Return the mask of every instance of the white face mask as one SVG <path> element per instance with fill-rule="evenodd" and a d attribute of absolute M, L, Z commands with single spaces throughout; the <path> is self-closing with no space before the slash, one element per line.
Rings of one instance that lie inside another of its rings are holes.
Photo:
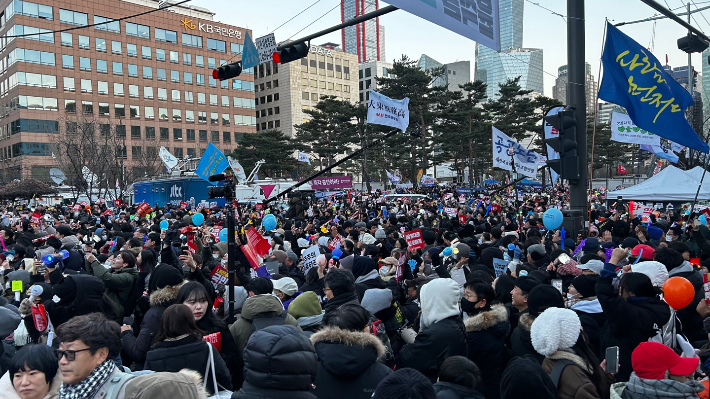
<path fill-rule="evenodd" d="M 671 235 L 666 235 L 665 238 L 666 236 L 666 241 L 671 241 L 673 240 L 673 236 Z"/>
<path fill-rule="evenodd" d="M 379 273 L 381 276 L 385 276 L 387 275 L 389 271 L 389 267 L 387 266 L 383 266 L 379 269 Z"/>
<path fill-rule="evenodd" d="M 572 293 L 567 293 L 566 295 L 567 299 L 571 299 L 575 298 L 576 295 L 570 294 Z"/>
<path fill-rule="evenodd" d="M 217 259 L 221 256 L 219 254 L 215 254 L 213 253 L 212 255 L 214 259 Z"/>

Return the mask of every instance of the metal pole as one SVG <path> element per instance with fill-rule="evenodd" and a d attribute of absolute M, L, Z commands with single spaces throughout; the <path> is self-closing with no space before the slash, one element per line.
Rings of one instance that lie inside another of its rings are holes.
<path fill-rule="evenodd" d="M 691 55 L 690 51 L 687 55 L 688 59 L 688 79 L 687 88 L 692 98 L 693 92 L 693 87 L 692 80 L 693 76 L 692 71 L 692 62 Z M 690 24 L 691 15 L 690 12 L 690 3 L 687 3 L 688 17 L 687 15 L 688 24 Z M 692 119 L 693 112 L 690 112 L 690 115 Z M 688 34 L 689 36 L 691 33 L 689 29 Z"/>
<path fill-rule="evenodd" d="M 676 22 L 682 26 L 686 28 L 691 32 L 697 35 L 702 39 L 706 41 L 710 41 L 710 39 L 704 33 L 690 25 L 690 23 L 684 21 L 670 10 L 664 7 L 653 0 L 641 0 L 641 1 L 657 11 L 662 14 Z"/>
<path fill-rule="evenodd" d="M 639 23 L 644 22 L 648 22 L 661 19 L 668 18 L 665 16 L 658 16 L 656 17 L 652 17 L 640 20 L 625 22 L 614 24 L 614 26 L 621 26 Z M 703 11 L 703 10 L 710 9 L 710 6 L 706 6 L 698 8 L 695 10 L 690 12 L 690 15 L 691 14 Z M 678 17 L 686 15 L 686 13 L 680 13 L 675 15 L 679 16 Z"/>
<path fill-rule="evenodd" d="M 228 235 L 228 256 L 227 265 L 229 281 L 228 283 L 229 301 L 229 318 L 234 319 L 234 304 L 235 300 L 234 289 L 234 280 L 236 272 L 235 263 L 236 252 L 235 249 L 235 235 L 234 216 L 233 201 L 226 199 L 226 211 Z M 233 190 L 233 184 L 231 190 Z"/>
<path fill-rule="evenodd" d="M 707 171 L 709 157 L 708 157 L 706 153 L 705 160 L 703 167 L 703 173 L 701 178 L 700 183 L 696 192 L 696 194 L 694 198 L 693 204 L 691 208 L 691 212 L 695 211 L 694 210 L 694 207 L 697 202 L 697 199 Z"/>
<path fill-rule="evenodd" d="M 277 51 L 283 50 L 285 48 L 300 43 L 308 42 L 313 39 L 342 29 L 346 27 L 353 26 L 365 21 L 372 19 L 399 9 L 391 5 L 363 15 L 343 23 L 293 41 L 289 41 L 282 44 L 277 47 Z"/>
<path fill-rule="evenodd" d="M 577 122 L 576 133 L 578 160 L 579 180 L 569 182 L 571 223 L 566 224 L 566 230 L 574 236 L 584 230 L 584 222 L 587 210 L 588 165 L 587 158 L 586 128 L 585 55 L 585 23 L 584 0 L 567 0 L 567 51 L 568 65 L 567 102 L 568 106 L 574 107 L 575 117 Z"/>

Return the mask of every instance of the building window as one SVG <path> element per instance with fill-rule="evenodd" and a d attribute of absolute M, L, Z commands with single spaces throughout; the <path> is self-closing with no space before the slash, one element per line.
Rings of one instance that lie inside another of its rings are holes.
<path fill-rule="evenodd" d="M 69 10 L 60 9 L 60 22 L 75 25 L 88 25 L 88 15 L 84 13 L 77 12 Z"/>
<path fill-rule="evenodd" d="M 88 36 L 78 35 L 78 47 L 81 49 L 90 49 L 90 39 Z"/>
<path fill-rule="evenodd" d="M 134 64 L 128 64 L 128 76 L 131 77 L 138 77 L 138 66 Z"/>
<path fill-rule="evenodd" d="M 169 138 L 169 128 L 163 127 L 161 127 L 159 131 L 160 131 L 160 139 L 163 140 L 168 140 Z"/>
<path fill-rule="evenodd" d="M 70 100 L 66 99 L 64 109 L 66 113 L 76 113 L 76 100 Z"/>
<path fill-rule="evenodd" d="M 167 108 L 159 108 L 159 119 L 162 120 L 168 120 L 168 112 Z M 162 139 L 162 134 L 161 137 Z M 166 138 L 167 140 L 167 137 Z"/>
<path fill-rule="evenodd" d="M 150 39 L 150 30 L 149 26 L 126 22 L 125 28 L 126 30 L 126 34 L 131 36 L 142 37 L 140 38 Z"/>
<path fill-rule="evenodd" d="M 302 95 L 302 100 L 309 100 L 310 98 L 310 94 L 307 92 L 303 92 Z"/>
<path fill-rule="evenodd" d="M 192 55 L 188 53 L 183 53 L 183 64 L 188 66 L 192 65 Z"/>
<path fill-rule="evenodd" d="M 196 82 L 198 86 L 204 86 L 205 84 L 205 78 L 203 74 L 196 74 Z"/>
<path fill-rule="evenodd" d="M 97 87 L 98 94 L 108 95 L 109 93 L 108 86 L 108 82 L 102 81 L 98 81 L 98 89 Z"/>
<path fill-rule="evenodd" d="M 188 103 L 193 103 L 193 92 L 191 91 L 186 91 L 184 92 L 185 102 Z"/>
<path fill-rule="evenodd" d="M 181 94 L 180 90 L 173 89 L 172 91 L 171 89 L 171 100 L 174 102 L 179 102 L 181 101 L 180 98 L 181 97 L 180 92 Z"/>
<path fill-rule="evenodd" d="M 131 132 L 131 138 L 134 139 L 140 139 L 141 137 L 141 127 L 139 126 L 131 126 L 130 130 Z"/>
<path fill-rule="evenodd" d="M 155 139 L 156 136 L 155 131 L 155 127 L 150 126 L 146 126 L 145 129 L 145 133 L 146 139 Z"/>
<path fill-rule="evenodd" d="M 129 116 L 132 118 L 139 118 L 140 116 L 139 110 L 139 106 L 135 105 L 129 105 Z"/>
<path fill-rule="evenodd" d="M 191 159 L 196 157 L 196 149 L 194 148 L 187 148 L 187 158 Z M 194 139 L 193 140 L 194 142 Z"/>
<path fill-rule="evenodd" d="M 93 115 L 93 103 L 90 101 L 82 101 L 82 113 L 85 115 Z"/>
<path fill-rule="evenodd" d="M 204 57 L 200 55 L 196 55 L 195 58 L 195 62 L 196 66 L 200 67 L 204 67 Z"/>
<path fill-rule="evenodd" d="M 107 61 L 105 60 L 96 59 L 96 68 L 98 73 L 107 73 Z"/>
<path fill-rule="evenodd" d="M 147 119 L 154 119 L 154 108 L 152 107 L 145 107 L 144 110 L 144 117 Z M 147 131 L 146 134 L 146 138 L 155 138 L 155 133 L 153 129 L 153 136 L 151 137 L 149 137 Z"/>
<path fill-rule="evenodd" d="M 211 112 L 210 115 L 210 123 L 214 125 L 218 125 L 219 123 L 219 114 L 216 112 Z"/>
<path fill-rule="evenodd" d="M 151 79 L 153 78 L 152 71 L 152 67 L 147 66 L 143 66 L 143 78 L 146 79 Z"/>
<path fill-rule="evenodd" d="M 217 106 L 218 104 L 218 96 L 215 94 L 210 94 L 210 105 L 213 106 Z"/>
<path fill-rule="evenodd" d="M 188 122 L 194 122 L 194 111 L 190 110 L 186 110 L 185 113 L 185 121 Z M 193 136 L 193 139 L 194 141 L 194 137 Z M 188 136 L 189 138 L 189 133 Z M 192 134 L 194 135 L 194 133 Z"/>
<path fill-rule="evenodd" d="M 81 92 L 86 93 L 92 93 L 92 83 L 90 79 L 81 79 L 80 82 L 81 88 Z"/>
<path fill-rule="evenodd" d="M 124 95 L 124 87 L 123 83 L 115 83 L 113 84 L 114 96 L 118 96 L 123 97 Z"/>
<path fill-rule="evenodd" d="M 153 87 L 148 86 L 144 86 L 144 98 L 147 99 L 152 99 L 154 98 Z"/>
<path fill-rule="evenodd" d="M 63 77 L 63 87 L 65 91 L 75 91 L 75 83 L 74 78 L 70 77 Z"/>
<path fill-rule="evenodd" d="M 165 55 L 166 57 L 165 51 L 166 50 L 162 49 L 156 48 L 156 60 L 161 61 L 165 61 Z"/>
<path fill-rule="evenodd" d="M 90 58 L 86 57 L 79 57 L 80 63 L 80 70 L 85 71 L 91 71 L 91 65 Z"/>
<path fill-rule="evenodd" d="M 139 96 L 139 89 L 138 85 L 129 85 L 129 97 L 138 98 Z"/>
<path fill-rule="evenodd" d="M 208 49 L 224 53 L 226 52 L 226 45 L 225 41 L 208 38 L 207 39 L 207 47 Z"/>
<path fill-rule="evenodd" d="M 182 129 L 178 128 L 173 128 L 173 139 L 176 140 L 182 140 Z"/>
<path fill-rule="evenodd" d="M 168 42 L 173 43 L 177 43 L 177 32 L 169 30 L 167 30 L 159 28 L 155 28 L 155 40 L 158 41 Z"/>
<path fill-rule="evenodd" d="M 72 69 L 74 68 L 74 65 L 73 56 L 67 55 L 62 55 L 62 64 L 63 68 L 67 68 Z"/>
<path fill-rule="evenodd" d="M 118 117 L 125 117 L 126 113 L 125 112 L 125 105 L 123 104 L 115 104 L 114 106 L 115 112 L 115 116 Z"/>
<path fill-rule="evenodd" d="M 175 147 L 174 149 L 175 155 L 176 158 L 180 159 L 184 158 L 183 148 L 179 147 Z"/>
<path fill-rule="evenodd" d="M 223 96 L 225 95 L 221 96 L 221 106 L 224 107 L 229 107 L 230 105 L 230 100 L 229 96 Z"/>
<path fill-rule="evenodd" d="M 230 52 L 233 54 L 242 54 L 243 52 L 243 45 L 238 43 L 230 43 Z"/>
<path fill-rule="evenodd" d="M 203 105 L 206 103 L 206 97 L 205 93 L 201 93 L 199 92 L 197 93 L 198 99 L 198 104 Z"/>
<path fill-rule="evenodd" d="M 109 18 L 98 16 L 94 16 L 93 20 L 95 24 L 101 24 L 94 27 L 96 28 L 94 29 L 107 31 L 117 33 L 121 33 L 120 26 L 120 22 L 112 19 L 114 18 Z"/>
<path fill-rule="evenodd" d="M 131 154 L 133 159 L 139 158 L 143 155 L 141 155 L 142 151 L 142 147 L 138 146 L 132 146 L 131 149 L 132 149 Z M 141 128 L 139 127 L 138 127 L 139 129 Z M 133 125 L 132 128 L 133 130 Z"/>
<path fill-rule="evenodd" d="M 67 46 L 72 47 L 73 45 L 73 35 L 70 33 L 65 32 L 61 32 L 60 39 L 61 37 L 61 45 L 63 46 Z"/>
<path fill-rule="evenodd" d="M 162 68 L 158 68 L 157 71 L 157 80 L 162 81 L 166 81 L 167 79 L 166 74 L 166 70 Z"/>
<path fill-rule="evenodd" d="M 152 48 L 148 46 L 141 46 L 141 50 L 142 58 L 145 59 L 151 59 L 152 57 Z"/>
<path fill-rule="evenodd" d="M 230 143 L 231 141 L 231 132 L 227 131 L 224 131 L 223 134 L 223 142 L 226 143 Z"/>
<path fill-rule="evenodd" d="M 127 53 L 128 56 L 133 57 L 137 57 L 137 45 L 135 44 L 127 43 L 126 47 Z"/>
<path fill-rule="evenodd" d="M 158 100 L 162 100 L 167 101 L 167 89 L 165 88 L 158 88 Z"/>
<path fill-rule="evenodd" d="M 208 138 L 207 130 L 199 130 L 199 141 L 201 142 L 205 142 L 209 139 Z"/>
<path fill-rule="evenodd" d="M 206 123 L 207 121 L 206 115 L 206 111 L 198 111 L 198 123 Z"/>
<path fill-rule="evenodd" d="M 118 55 L 122 54 L 122 43 L 119 41 L 113 41 L 111 42 L 112 54 L 118 54 Z"/>
<path fill-rule="evenodd" d="M 184 72 L 183 75 L 183 79 L 185 84 L 189 84 L 191 85 L 193 83 L 192 78 L 192 73 L 188 72 Z"/>
<path fill-rule="evenodd" d="M 104 52 L 108 51 L 107 50 L 106 40 L 102 38 L 97 38 L 99 37 L 95 38 L 95 43 L 96 51 Z"/>
<path fill-rule="evenodd" d="M 211 134 L 212 142 L 219 142 L 220 137 L 219 136 L 219 131 L 212 131 Z"/>
<path fill-rule="evenodd" d="M 180 82 L 179 75 L 179 71 L 170 70 L 171 80 L 171 82 L 175 83 L 179 83 Z"/>
<path fill-rule="evenodd" d="M 123 75 L 123 67 L 122 63 L 118 62 L 113 62 L 112 65 L 112 70 L 114 75 Z"/>
<path fill-rule="evenodd" d="M 22 1 L 16 0 L 9 4 L 5 11 L 6 15 L 2 16 L 2 21 L 8 20 L 15 14 L 17 14 L 31 17 L 49 20 L 53 20 L 53 7 L 34 3 L 27 1 Z"/>
<path fill-rule="evenodd" d="M 185 33 L 183 33 L 182 36 L 182 45 L 198 48 L 202 48 L 202 37 Z"/>
<path fill-rule="evenodd" d="M 110 114 L 110 108 L 108 103 L 99 103 L 98 111 L 100 116 L 109 116 Z"/>
<path fill-rule="evenodd" d="M 208 77 L 209 83 L 209 87 L 217 88 L 217 80 L 212 77 L 212 75 L 209 75 Z"/>
<path fill-rule="evenodd" d="M 223 112 L 222 117 L 222 126 L 223 124 L 225 126 L 230 125 L 230 114 L 224 114 Z"/>

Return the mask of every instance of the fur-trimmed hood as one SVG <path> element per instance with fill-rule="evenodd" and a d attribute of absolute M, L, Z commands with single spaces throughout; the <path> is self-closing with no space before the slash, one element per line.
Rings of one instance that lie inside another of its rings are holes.
<path fill-rule="evenodd" d="M 481 331 L 486 330 L 500 323 L 507 322 L 509 317 L 507 310 L 503 304 L 497 304 L 492 306 L 489 311 L 482 312 L 474 316 L 467 318 L 464 322 L 467 332 Z"/>
<path fill-rule="evenodd" d="M 531 315 L 527 313 L 522 313 L 519 318 L 518 327 L 527 332 L 530 333 L 532 325 L 535 319 Z"/>
<path fill-rule="evenodd" d="M 179 284 L 171 286 L 167 286 L 163 288 L 157 289 L 152 293 L 150 294 L 149 301 L 151 306 L 165 306 L 176 299 L 179 291 L 182 286 L 187 282 L 185 280 Z"/>
<path fill-rule="evenodd" d="M 583 358 L 574 353 L 570 350 L 559 350 L 546 357 L 552 360 L 569 360 L 579 367 L 584 371 L 589 374 L 593 374 L 594 370 L 593 366 L 588 364 Z"/>
<path fill-rule="evenodd" d="M 369 333 L 349 331 L 335 327 L 329 326 L 311 336 L 311 340 L 316 350 L 320 364 L 330 373 L 341 378 L 349 379 L 356 378 L 377 362 L 377 359 L 385 354 L 385 347 L 377 337 Z"/>

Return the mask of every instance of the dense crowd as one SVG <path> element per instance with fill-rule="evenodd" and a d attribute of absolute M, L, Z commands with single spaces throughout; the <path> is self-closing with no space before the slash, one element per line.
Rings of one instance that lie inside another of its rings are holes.
<path fill-rule="evenodd" d="M 407 399 L 592 398 L 708 398 L 710 311 L 704 288 L 710 257 L 708 219 L 699 214 L 660 208 L 643 219 L 630 214 L 627 203 L 619 201 L 610 206 L 592 197 L 589 234 L 566 238 L 563 231 L 545 229 L 543 213 L 550 208 L 567 206 L 565 192 L 511 191 L 468 197 L 441 187 L 424 191 L 425 198 L 403 196 L 385 200 L 381 192 L 351 192 L 321 200 L 296 195 L 262 209 L 238 204 L 235 210 L 236 240 L 232 258 L 222 230 L 227 226 L 225 209 L 133 206 L 3 207 L 0 234 L 4 294 L 0 299 L 0 399 L 231 398 Z M 270 247 L 255 259 L 247 236 L 252 227 Z M 419 230 L 423 248 L 411 247 L 404 233 Z M 303 257 L 316 251 L 315 262 Z"/>

